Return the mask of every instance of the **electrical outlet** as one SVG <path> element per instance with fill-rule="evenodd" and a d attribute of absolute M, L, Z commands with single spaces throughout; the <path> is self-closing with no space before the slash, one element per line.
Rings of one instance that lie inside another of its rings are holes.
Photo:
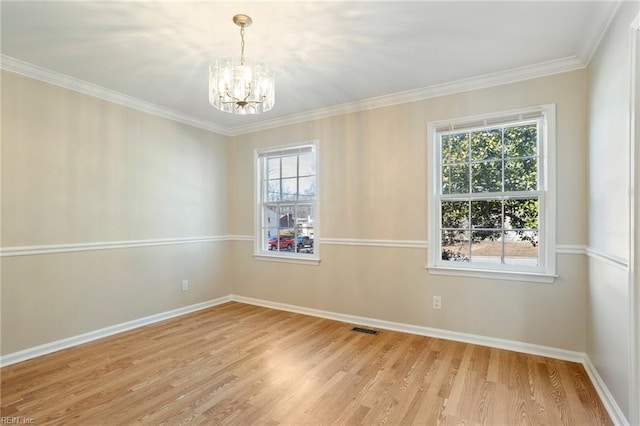
<path fill-rule="evenodd" d="M 189 289 L 189 281 L 187 280 L 182 280 L 182 287 L 181 287 L 183 292 L 188 291 Z"/>
<path fill-rule="evenodd" d="M 433 296 L 432 306 L 434 310 L 435 309 L 440 310 L 442 307 L 442 300 L 441 296 Z"/>

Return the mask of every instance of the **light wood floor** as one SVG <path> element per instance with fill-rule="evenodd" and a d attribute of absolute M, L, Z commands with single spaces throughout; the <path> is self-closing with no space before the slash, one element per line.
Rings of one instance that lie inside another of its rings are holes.
<path fill-rule="evenodd" d="M 7 367 L 2 369 L 1 415 L 33 418 L 33 424 L 107 424 L 118 425 L 137 424 L 283 424 L 385 424 L 588 425 L 607 425 L 611 423 L 582 366 L 578 364 L 479 346 L 383 330 L 376 336 L 352 332 L 350 324 L 236 303 L 229 303 Z"/>

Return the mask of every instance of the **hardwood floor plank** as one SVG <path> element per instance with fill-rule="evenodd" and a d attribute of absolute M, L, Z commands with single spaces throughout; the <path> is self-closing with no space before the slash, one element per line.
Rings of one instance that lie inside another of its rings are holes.
<path fill-rule="evenodd" d="M 229 425 L 248 424 L 282 425 L 431 424 L 501 425 L 522 424 L 607 425 L 611 422 L 585 371 L 579 364 L 456 342 L 383 330 L 377 336 L 351 332 L 352 325 L 324 319 L 232 302 L 158 323 L 4 368 L 0 371 L 2 392 L 1 415 L 32 418 L 35 424 L 106 425 L 140 424 L 171 425 L 188 423 Z"/>

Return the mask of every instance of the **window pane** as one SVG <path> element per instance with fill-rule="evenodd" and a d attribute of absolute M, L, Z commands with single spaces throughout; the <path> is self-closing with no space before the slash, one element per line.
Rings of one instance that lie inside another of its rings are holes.
<path fill-rule="evenodd" d="M 505 161 L 505 191 L 522 191 L 537 190 L 537 160 L 534 158 L 529 158 L 527 159 L 509 160 Z"/>
<path fill-rule="evenodd" d="M 264 210 L 264 222 L 263 224 L 265 228 L 278 228 L 278 219 L 279 215 L 278 208 L 274 206 L 267 206 Z"/>
<path fill-rule="evenodd" d="M 471 202 L 471 224 L 473 228 L 478 228 L 499 229 L 503 227 L 502 210 L 502 201 L 498 200 L 478 200 Z"/>
<path fill-rule="evenodd" d="M 469 203 L 466 201 L 443 201 L 441 206 L 442 220 L 442 228 L 468 228 L 469 219 Z"/>
<path fill-rule="evenodd" d="M 281 197 L 280 196 L 280 181 L 281 180 L 278 179 L 274 180 L 269 180 L 267 183 L 267 201 L 269 202 L 273 202 L 280 201 Z"/>
<path fill-rule="evenodd" d="M 296 211 L 296 225 L 299 231 L 304 228 L 308 227 L 312 229 L 313 225 L 314 218 L 313 211 L 313 205 L 298 205 Z M 304 235 L 310 235 L 312 234 L 306 233 Z"/>
<path fill-rule="evenodd" d="M 282 157 L 282 178 L 289 177 L 295 177 L 297 174 L 297 160 L 298 156 L 296 155 L 294 156 Z"/>
<path fill-rule="evenodd" d="M 442 169 L 442 193 L 448 194 L 457 193 L 469 193 L 469 169 L 468 165 L 459 165 L 457 166 L 444 166 Z"/>
<path fill-rule="evenodd" d="M 295 237 L 296 243 L 296 252 L 303 254 L 314 254 L 314 238 L 308 235 L 300 234 Z M 313 231 L 311 228 L 311 234 Z"/>
<path fill-rule="evenodd" d="M 469 153 L 468 134 L 466 133 L 459 133 L 461 134 L 446 135 L 442 137 L 442 163 L 446 164 L 467 162 Z"/>
<path fill-rule="evenodd" d="M 280 234 L 293 234 L 295 225 L 295 206 L 291 205 L 285 206 L 279 206 L 278 226 Z"/>
<path fill-rule="evenodd" d="M 268 240 L 270 238 L 275 237 L 278 233 L 278 229 L 276 228 L 265 228 L 265 233 L 266 239 L 264 240 Z"/>
<path fill-rule="evenodd" d="M 472 240 L 470 261 L 473 263 L 493 263 L 502 264 L 502 252 L 503 248 L 502 237 L 502 230 L 496 231 L 474 231 L 472 234 Z"/>
<path fill-rule="evenodd" d="M 505 228 L 510 229 L 531 229 L 535 230 L 539 229 L 539 213 L 539 201 L 536 197 L 529 199 L 512 199 L 504 201 L 505 221 Z"/>
<path fill-rule="evenodd" d="M 293 178 L 282 179 L 282 200 L 290 201 L 297 199 L 297 180 L 295 177 Z"/>
<path fill-rule="evenodd" d="M 267 161 L 267 178 L 270 179 L 275 179 L 280 178 L 280 158 L 268 158 Z"/>
<path fill-rule="evenodd" d="M 288 234 L 284 234 L 280 233 L 269 238 L 268 243 L 269 250 L 274 251 L 282 251 L 291 252 L 295 251 L 295 239 L 292 235 Z"/>
<path fill-rule="evenodd" d="M 502 134 L 501 129 L 492 129 L 477 132 L 473 132 L 470 134 L 471 146 L 471 160 L 479 160 L 502 159 Z"/>
<path fill-rule="evenodd" d="M 300 253 L 313 254 L 314 242 L 313 238 L 314 236 L 314 232 L 313 228 L 314 220 L 313 205 L 298 205 L 296 212 L 296 251 Z"/>
<path fill-rule="evenodd" d="M 267 206 L 264 210 L 264 216 L 263 241 L 263 250 L 277 250 L 278 248 L 276 243 L 275 238 L 278 234 L 279 214 L 278 208 L 274 206 Z"/>
<path fill-rule="evenodd" d="M 307 153 L 299 155 L 299 172 L 298 172 L 300 176 L 304 176 L 315 175 L 315 153 Z"/>
<path fill-rule="evenodd" d="M 263 228 L 264 235 L 263 242 L 264 245 L 263 250 L 277 250 L 278 248 L 276 242 L 276 237 L 278 234 L 277 228 Z"/>
<path fill-rule="evenodd" d="M 472 188 L 473 192 L 502 192 L 502 161 L 498 160 L 499 161 L 488 161 L 480 163 L 472 164 Z"/>
<path fill-rule="evenodd" d="M 299 178 L 299 194 L 298 198 L 301 200 L 310 200 L 315 197 L 315 193 L 316 181 L 315 176 L 310 176 L 308 177 L 303 177 Z"/>
<path fill-rule="evenodd" d="M 538 233 L 535 231 L 507 231 L 505 234 L 505 264 L 538 266 L 538 259 L 539 255 L 538 244 Z"/>
<path fill-rule="evenodd" d="M 442 231 L 442 248 L 441 259 L 445 261 L 469 261 L 469 231 Z"/>
<path fill-rule="evenodd" d="M 531 125 L 522 126 L 506 127 L 504 130 L 505 157 L 511 158 L 516 157 L 528 157 L 537 155 L 537 124 L 529 124 Z"/>

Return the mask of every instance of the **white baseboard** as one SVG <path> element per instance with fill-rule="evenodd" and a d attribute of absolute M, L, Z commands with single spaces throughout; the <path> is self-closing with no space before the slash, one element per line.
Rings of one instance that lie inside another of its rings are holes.
<path fill-rule="evenodd" d="M 629 423 L 595 367 L 585 353 L 527 343 L 451 331 L 388 321 L 327 311 L 236 295 L 230 295 L 130 321 L 30 348 L 0 357 L 0 367 L 3 367 L 123 332 L 232 301 L 284 311 L 308 315 L 342 322 L 395 331 L 480 345 L 574 362 L 581 363 L 584 367 L 614 424 L 621 426 L 629 426 Z"/>
<path fill-rule="evenodd" d="M 388 321 L 309 308 L 235 295 L 231 295 L 231 300 L 239 302 L 285 311 L 309 315 L 348 323 L 419 335 L 427 336 L 497 348 L 580 363 L 584 361 L 585 353 L 572 351 L 510 340 L 500 339 L 433 328 Z"/>
<path fill-rule="evenodd" d="M 629 426 L 629 422 L 606 385 L 588 356 L 586 354 L 582 363 L 586 371 L 613 423 L 618 426 Z"/>
<path fill-rule="evenodd" d="M 231 301 L 231 296 L 226 296 L 160 313 L 107 327 L 75 336 L 40 345 L 13 353 L 0 357 L 0 367 L 3 367 L 82 344 L 154 323 L 221 304 Z"/>

